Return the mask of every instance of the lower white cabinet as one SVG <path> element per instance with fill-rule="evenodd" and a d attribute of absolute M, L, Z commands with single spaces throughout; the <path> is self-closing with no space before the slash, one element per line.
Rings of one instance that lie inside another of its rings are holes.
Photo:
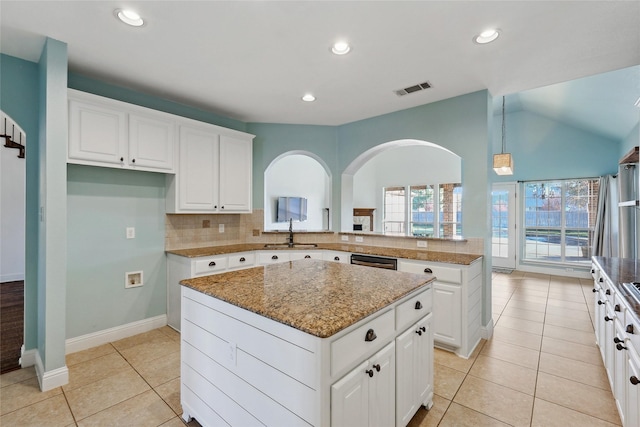
<path fill-rule="evenodd" d="M 373 425 L 392 426 L 394 422 L 395 388 L 396 383 L 395 372 L 395 346 L 392 342 L 369 359 L 358 366 L 331 387 L 331 427 L 367 427 Z"/>
<path fill-rule="evenodd" d="M 396 397 L 396 427 L 403 427 L 407 425 L 421 405 L 431 409 L 433 394 L 433 329 L 431 325 L 432 315 L 428 315 L 407 330 L 396 339 L 396 374 L 397 378 Z"/>
<path fill-rule="evenodd" d="M 433 274 L 436 278 L 434 282 L 434 297 L 433 319 L 434 341 L 437 346 L 456 353 L 465 358 L 469 357 L 481 339 L 482 291 L 482 264 L 481 260 L 476 261 L 469 265 L 460 265 L 400 259 L 398 263 L 398 270 L 413 273 Z"/>
<path fill-rule="evenodd" d="M 627 377 L 625 383 L 626 409 L 626 415 L 624 418 L 623 425 L 628 426 L 640 426 L 640 356 L 634 349 L 630 349 L 628 354 L 627 373 Z"/>

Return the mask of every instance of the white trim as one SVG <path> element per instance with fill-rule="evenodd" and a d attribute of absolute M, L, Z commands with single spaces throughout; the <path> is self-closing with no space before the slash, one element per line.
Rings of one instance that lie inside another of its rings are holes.
<path fill-rule="evenodd" d="M 162 327 L 167 325 L 167 316 L 164 314 L 155 317 L 149 318 L 119 326 L 72 338 L 66 340 L 66 354 L 73 353 L 115 341 Z"/>
<path fill-rule="evenodd" d="M 40 353 L 36 351 L 36 362 L 35 367 L 41 392 L 45 392 L 64 385 L 68 384 L 69 380 L 69 372 L 66 365 L 60 368 L 55 369 L 51 371 L 45 371 L 42 361 L 40 357 Z"/>
<path fill-rule="evenodd" d="M 590 265 L 578 266 L 568 266 L 565 264 L 560 264 L 556 267 L 547 264 L 545 265 L 522 262 L 517 266 L 516 270 L 519 271 L 559 276 L 585 279 L 589 279 L 592 277 L 590 271 Z"/>
<path fill-rule="evenodd" d="M 35 349 L 25 350 L 25 346 L 23 344 L 21 347 L 21 357 L 19 361 L 21 367 L 24 368 L 36 365 L 36 358 L 37 350 Z"/>
<path fill-rule="evenodd" d="M 483 339 L 488 340 L 492 337 L 494 328 L 494 322 L 492 318 L 491 318 L 488 324 L 484 326 L 481 327 L 481 336 Z"/>

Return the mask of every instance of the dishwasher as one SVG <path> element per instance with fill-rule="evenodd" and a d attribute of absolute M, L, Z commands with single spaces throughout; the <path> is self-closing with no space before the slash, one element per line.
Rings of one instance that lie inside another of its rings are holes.
<path fill-rule="evenodd" d="M 368 255 L 356 254 L 351 254 L 351 264 L 393 270 L 397 270 L 397 259 L 393 258 L 384 257 Z"/>

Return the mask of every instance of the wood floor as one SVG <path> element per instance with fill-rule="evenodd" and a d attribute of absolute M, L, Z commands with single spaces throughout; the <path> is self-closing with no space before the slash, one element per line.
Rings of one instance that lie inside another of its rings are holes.
<path fill-rule="evenodd" d="M 8 372 L 20 368 L 19 361 L 21 354 L 21 347 L 23 343 L 24 313 L 24 281 L 15 281 L 13 282 L 5 282 L 0 284 L 0 373 Z"/>

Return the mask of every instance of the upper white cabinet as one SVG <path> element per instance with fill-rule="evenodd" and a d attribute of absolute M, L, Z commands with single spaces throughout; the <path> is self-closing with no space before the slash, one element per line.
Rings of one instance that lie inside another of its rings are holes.
<path fill-rule="evenodd" d="M 167 213 L 251 213 L 252 181 L 252 155 L 253 135 L 191 121 L 180 124 L 179 141 L 179 167 L 175 176 L 168 176 Z"/>
<path fill-rule="evenodd" d="M 174 173 L 175 121 L 172 115 L 94 95 L 69 89 L 69 126 L 68 163 L 167 173 Z"/>

